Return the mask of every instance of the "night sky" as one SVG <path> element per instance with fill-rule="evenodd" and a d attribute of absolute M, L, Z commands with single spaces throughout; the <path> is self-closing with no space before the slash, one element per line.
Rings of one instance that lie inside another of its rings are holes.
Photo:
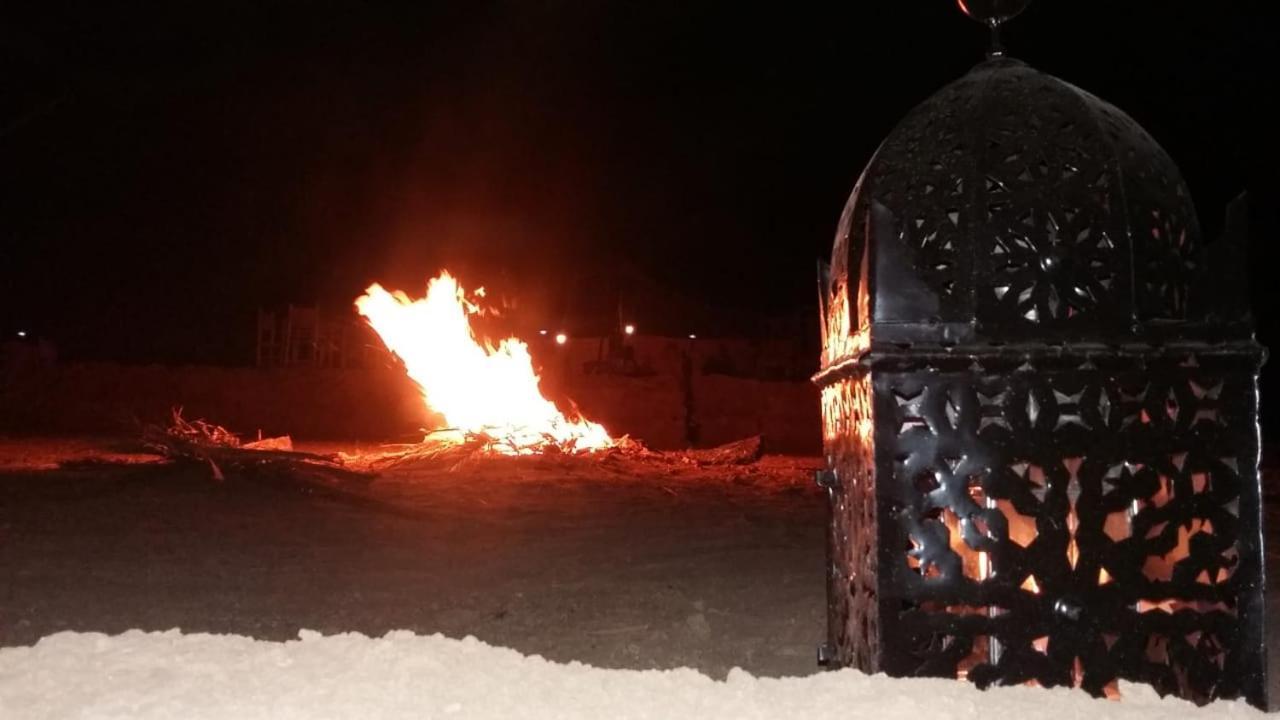
<path fill-rule="evenodd" d="M 37 3 L 0 9 L 0 330 L 35 330 L 55 339 L 64 357 L 167 362 L 245 363 L 251 361 L 255 308 L 293 302 L 344 308 L 370 280 L 416 289 L 441 266 L 457 269 L 468 283 L 546 297 L 549 313 L 642 277 L 680 297 L 730 310 L 740 317 L 814 313 L 814 260 L 828 254 L 840 208 L 872 152 L 902 114 L 982 58 L 986 34 L 945 0 L 819 3 L 594 2 L 246 3 Z M 1005 32 L 1010 53 L 1115 103 L 1142 123 L 1179 163 L 1196 199 L 1207 238 L 1217 236 L 1225 203 L 1242 189 L 1252 191 L 1255 249 L 1276 237 L 1275 13 L 1266 2 L 1038 1 Z M 1255 292 L 1264 341 L 1280 338 L 1271 305 L 1280 292 L 1260 284 L 1267 266 L 1257 254 Z"/>

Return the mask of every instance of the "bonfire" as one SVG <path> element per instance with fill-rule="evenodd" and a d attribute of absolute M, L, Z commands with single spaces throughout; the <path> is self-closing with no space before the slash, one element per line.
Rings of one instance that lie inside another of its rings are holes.
<path fill-rule="evenodd" d="M 602 426 L 574 412 L 568 416 L 542 394 L 527 343 L 515 337 L 502 338 L 496 345 L 476 335 L 470 317 L 483 314 L 483 288 L 469 294 L 450 273 L 444 272 L 429 282 L 425 296 L 416 299 L 400 291 L 388 291 L 375 282 L 354 304 L 392 353 L 402 361 L 410 378 L 418 385 L 426 408 L 444 418 L 448 427 L 431 432 L 423 442 L 463 444 L 480 441 L 487 451 L 503 454 L 524 455 L 553 451 L 572 453 L 605 450 L 618 444 Z"/>
<path fill-rule="evenodd" d="M 474 461 L 513 462 L 509 458 L 537 456 L 546 462 L 610 464 L 632 473 L 641 465 L 665 467 L 727 467 L 757 462 L 763 453 L 759 436 L 708 450 L 690 450 L 670 453 L 654 452 L 626 436 L 613 438 L 603 426 L 572 410 L 568 415 L 543 395 L 527 343 L 513 336 L 493 343 L 477 335 L 470 318 L 484 314 L 483 288 L 469 293 L 446 271 L 429 282 L 424 297 L 418 298 L 374 284 L 354 302 L 357 312 L 365 318 L 415 382 L 426 410 L 444 418 L 444 427 L 426 430 L 422 441 L 406 445 L 385 445 L 377 450 L 356 453 L 316 454 L 295 451 L 289 436 L 246 442 L 221 426 L 201 420 L 187 421 L 176 408 L 168 426 L 148 426 L 144 432 L 144 445 L 174 461 L 207 464 L 216 480 L 224 479 L 224 469 L 235 475 L 280 477 L 328 490 L 359 491 L 380 473 L 407 464 L 421 469 L 442 468 L 450 472 Z"/>

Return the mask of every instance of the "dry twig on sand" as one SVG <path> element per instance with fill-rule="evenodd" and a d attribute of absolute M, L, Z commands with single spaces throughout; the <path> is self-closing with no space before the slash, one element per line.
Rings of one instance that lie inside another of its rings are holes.
<path fill-rule="evenodd" d="M 763 442 L 760 434 L 752 437 L 718 446 L 714 448 L 684 451 L 681 455 L 688 461 L 701 466 L 716 465 L 746 465 L 759 461 L 763 454 Z"/>
<path fill-rule="evenodd" d="M 166 427 L 150 425 L 144 427 L 142 441 L 147 449 L 176 461 L 198 462 L 209 465 L 215 480 L 223 480 L 230 474 L 241 476 L 264 475 L 287 478 L 328 487 L 366 486 L 374 477 L 373 473 L 347 467 L 339 455 L 322 454 L 294 451 L 288 435 L 245 443 L 223 427 L 200 420 L 188 421 L 182 417 L 182 410 L 173 409 L 170 426 Z"/>

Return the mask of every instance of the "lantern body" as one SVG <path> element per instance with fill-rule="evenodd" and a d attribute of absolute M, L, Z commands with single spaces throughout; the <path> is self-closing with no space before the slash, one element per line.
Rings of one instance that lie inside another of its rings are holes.
<path fill-rule="evenodd" d="M 847 205 L 823 282 L 822 410 L 830 503 L 828 664 L 904 676 L 960 677 L 981 684 L 1073 685 L 1105 695 L 1123 678 L 1198 701 L 1237 696 L 1265 705 L 1264 592 L 1257 383 L 1263 350 L 1253 339 L 1242 277 L 1238 206 L 1224 238 L 1206 246 L 1177 169 L 1155 142 L 1125 114 L 1083 91 L 1007 58 L 992 58 L 911 112 L 880 147 Z"/>

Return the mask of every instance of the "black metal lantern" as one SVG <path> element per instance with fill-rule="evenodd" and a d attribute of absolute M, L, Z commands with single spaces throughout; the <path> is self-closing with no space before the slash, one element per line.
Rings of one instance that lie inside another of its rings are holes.
<path fill-rule="evenodd" d="M 1234 696 L 1265 705 L 1264 600 L 1256 381 L 1264 350 L 1255 342 L 1243 287 L 1241 203 L 1232 207 L 1225 238 L 1203 244 L 1193 206 L 1175 165 L 1150 136 L 1123 112 L 1080 89 L 996 54 L 910 112 L 875 153 L 846 206 L 823 282 L 822 406 L 830 502 L 829 639 L 820 651 L 825 663 L 900 676 L 958 677 L 985 684 L 1076 685 L 1101 696 L 1121 677 L 1201 702 Z"/>

